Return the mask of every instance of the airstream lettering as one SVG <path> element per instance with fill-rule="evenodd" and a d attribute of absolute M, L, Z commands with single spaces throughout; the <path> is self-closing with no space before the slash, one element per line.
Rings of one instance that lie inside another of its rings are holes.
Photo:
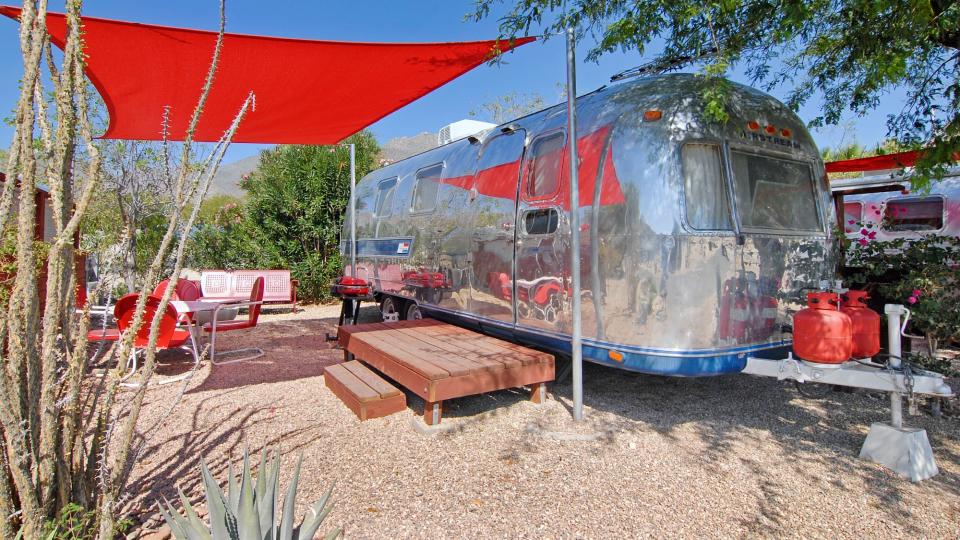
<path fill-rule="evenodd" d="M 580 209 L 570 208 L 565 106 L 559 105 L 403 160 L 368 174 L 357 186 L 357 276 L 369 280 L 385 307 L 411 318 L 422 313 L 565 355 L 570 353 L 570 234 L 580 234 L 584 359 L 629 370 L 679 376 L 704 376 L 742 371 L 749 356 L 778 355 L 790 344 L 790 313 L 799 309 L 802 291 L 834 276 L 828 246 L 833 210 L 822 161 L 803 123 L 784 104 L 751 88 L 731 84 L 731 120 L 725 125 L 707 121 L 702 111 L 699 80 L 693 75 L 672 74 L 627 81 L 578 98 Z M 570 231 L 570 212 L 580 211 L 581 231 Z"/>

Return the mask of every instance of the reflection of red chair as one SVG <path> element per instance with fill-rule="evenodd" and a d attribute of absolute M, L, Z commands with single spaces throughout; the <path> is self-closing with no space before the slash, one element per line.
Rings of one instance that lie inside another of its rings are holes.
<path fill-rule="evenodd" d="M 254 354 L 228 361 L 216 362 L 215 358 L 216 350 L 216 337 L 219 332 L 252 328 L 256 327 L 264 295 L 264 277 L 257 277 L 254 281 L 251 289 L 249 301 L 226 302 L 217 307 L 210 323 L 204 324 L 203 328 L 211 337 L 210 357 L 213 364 L 225 364 L 241 362 L 261 357 L 265 354 L 262 349 L 254 347 L 221 352 L 221 354 L 234 354 L 248 352 L 253 352 Z M 221 308 L 238 308 L 240 307 L 248 307 L 248 319 L 242 320 L 218 321 L 218 313 Z"/>
<path fill-rule="evenodd" d="M 177 327 L 178 316 L 174 307 L 168 304 L 159 324 L 156 348 L 160 350 L 179 348 L 188 348 L 194 357 L 195 365 L 199 364 L 200 359 L 195 344 L 189 331 Z M 151 329 L 151 325 L 160 303 L 160 298 L 148 296 L 143 317 L 143 321 L 134 339 L 134 348 L 129 363 L 131 369 L 127 377 L 133 374 L 137 368 L 137 353 L 148 346 Z M 123 297 L 115 305 L 115 316 L 120 333 L 124 333 L 131 325 L 135 314 L 138 297 L 137 292 Z M 189 376 L 190 372 L 179 376 L 158 381 L 157 385 L 181 380 Z M 186 345 L 188 341 L 192 341 L 190 345 Z"/>

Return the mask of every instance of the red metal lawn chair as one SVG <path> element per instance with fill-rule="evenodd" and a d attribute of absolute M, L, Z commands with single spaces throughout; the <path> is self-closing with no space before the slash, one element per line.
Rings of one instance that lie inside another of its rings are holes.
<path fill-rule="evenodd" d="M 215 365 L 235 363 L 251 360 L 264 356 L 264 350 L 255 347 L 224 351 L 220 355 L 252 352 L 253 354 L 232 360 L 216 362 L 216 342 L 217 334 L 221 332 L 253 328 L 257 325 L 264 294 L 264 277 L 257 277 L 252 286 L 249 301 L 237 301 L 223 302 L 214 312 L 212 321 L 203 325 L 204 331 L 210 334 L 210 361 Z M 218 313 L 221 308 L 227 309 L 241 307 L 248 307 L 248 319 L 219 321 Z"/>
<path fill-rule="evenodd" d="M 194 357 L 195 367 L 199 365 L 200 360 L 195 342 L 190 331 L 178 327 L 178 315 L 174 307 L 168 304 L 159 324 L 158 335 L 156 346 L 158 350 L 181 348 L 189 350 Z M 129 361 L 130 371 L 125 378 L 128 378 L 136 372 L 138 353 L 147 348 L 149 341 L 151 324 L 160 303 L 160 298 L 149 296 L 147 300 L 142 324 L 134 339 L 134 348 Z M 136 309 L 138 294 L 133 293 L 122 297 L 115 305 L 115 316 L 119 329 L 120 334 L 124 333 L 131 325 Z M 191 376 L 192 370 L 184 374 L 159 380 L 156 384 L 164 384 L 178 381 Z M 139 386 L 136 384 L 128 384 L 128 386 Z"/>

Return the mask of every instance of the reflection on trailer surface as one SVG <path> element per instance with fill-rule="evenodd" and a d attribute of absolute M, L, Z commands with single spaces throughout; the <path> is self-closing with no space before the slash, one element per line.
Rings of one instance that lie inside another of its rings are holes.
<path fill-rule="evenodd" d="M 707 121 L 703 115 L 697 78 L 676 74 L 631 80 L 578 98 L 580 199 L 582 260 L 584 359 L 640 372 L 685 376 L 701 376 L 742 371 L 748 355 L 774 354 L 790 344 L 789 315 L 799 306 L 800 291 L 834 275 L 829 255 L 829 224 L 834 222 L 829 190 L 817 149 L 801 121 L 783 104 L 755 90 L 732 83 L 731 119 L 725 126 Z M 371 281 L 378 296 L 405 316 L 420 312 L 564 355 L 570 352 L 570 215 L 565 108 L 559 105 L 384 167 L 367 175 L 357 186 L 357 276 Z"/>
<path fill-rule="evenodd" d="M 836 179 L 831 181 L 831 187 L 842 203 L 844 232 L 853 241 L 888 241 L 902 238 L 913 239 L 928 235 L 960 236 L 960 168 L 955 168 L 940 181 L 933 182 L 928 192 L 916 193 L 911 191 L 909 172 L 904 175 L 899 171 L 879 172 L 861 177 Z"/>

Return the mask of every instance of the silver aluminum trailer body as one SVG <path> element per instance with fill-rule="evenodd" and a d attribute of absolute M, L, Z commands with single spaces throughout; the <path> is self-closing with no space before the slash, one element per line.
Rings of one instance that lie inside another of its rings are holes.
<path fill-rule="evenodd" d="M 790 342 L 789 325 L 804 290 L 834 277 L 830 232 L 835 219 L 823 163 L 805 124 L 782 103 L 754 89 L 731 83 L 731 118 L 725 125 L 706 120 L 700 98 L 700 82 L 694 75 L 674 74 L 632 80 L 577 98 L 580 195 L 583 356 L 588 360 L 635 371 L 678 376 L 700 376 L 740 372 L 750 356 L 781 355 Z M 568 355 L 570 350 L 570 218 L 565 107 L 561 104 L 373 171 L 357 184 L 357 276 L 368 279 L 380 297 L 492 334 Z"/>

